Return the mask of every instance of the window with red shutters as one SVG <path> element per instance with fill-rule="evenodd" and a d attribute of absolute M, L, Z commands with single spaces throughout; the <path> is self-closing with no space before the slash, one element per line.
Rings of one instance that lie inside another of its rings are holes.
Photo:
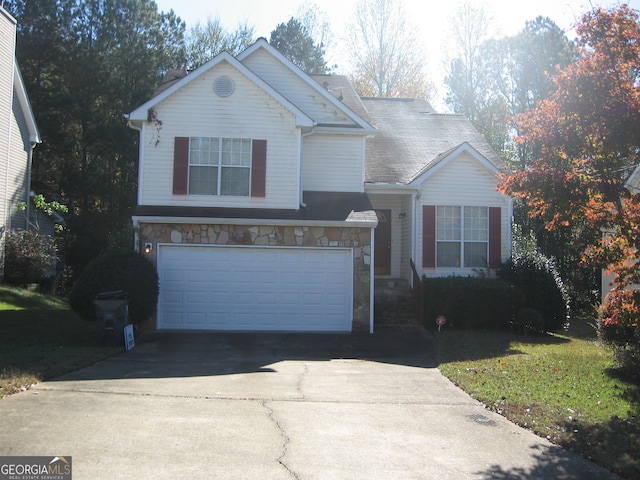
<path fill-rule="evenodd" d="M 423 267 L 432 269 L 436 267 L 436 207 L 433 205 L 425 205 L 423 208 Z"/>
<path fill-rule="evenodd" d="M 502 262 L 501 255 L 501 207 L 489 207 L 489 268 L 499 268 Z"/>
<path fill-rule="evenodd" d="M 174 142 L 174 158 L 173 181 L 173 194 L 180 195 L 186 195 L 188 192 L 188 180 L 189 158 L 189 137 L 175 137 Z"/>
<path fill-rule="evenodd" d="M 253 140 L 252 153 L 251 190 L 251 197 L 265 197 L 266 193 L 266 167 L 267 145 L 267 140 Z"/>
<path fill-rule="evenodd" d="M 264 197 L 266 193 L 266 164 L 267 140 L 261 140 L 200 137 L 175 137 L 174 145 L 173 193 L 177 195 L 219 195 Z"/>
<path fill-rule="evenodd" d="M 423 210 L 423 268 L 499 268 L 501 261 L 501 207 L 457 206 L 446 206 L 424 205 Z"/>

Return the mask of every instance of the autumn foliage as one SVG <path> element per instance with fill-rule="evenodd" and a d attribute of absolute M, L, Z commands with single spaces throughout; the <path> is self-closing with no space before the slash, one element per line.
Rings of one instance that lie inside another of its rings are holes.
<path fill-rule="evenodd" d="M 622 329 L 628 335 L 622 340 L 615 336 L 617 344 L 626 348 L 638 339 L 637 335 L 628 333 L 638 329 L 640 303 L 635 292 L 628 291 L 629 287 L 640 283 L 639 249 L 640 245 L 640 192 L 626 182 L 640 163 L 640 34 L 637 12 L 623 5 L 609 9 L 597 8 L 583 15 L 577 27 L 579 60 L 554 73 L 553 79 L 555 88 L 548 98 L 517 119 L 522 134 L 516 141 L 534 145 L 538 153 L 535 159 L 523 169 L 503 178 L 500 187 L 501 191 L 524 200 L 532 217 L 543 219 L 547 229 L 586 223 L 592 229 L 607 232 L 599 243 L 585 246 L 583 260 L 591 264 L 608 268 L 614 275 L 613 291 L 605 299 L 602 324 L 604 329 Z"/>

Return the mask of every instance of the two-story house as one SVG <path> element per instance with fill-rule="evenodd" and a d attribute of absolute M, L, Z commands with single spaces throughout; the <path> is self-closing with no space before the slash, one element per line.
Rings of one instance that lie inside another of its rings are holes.
<path fill-rule="evenodd" d="M 436 115 L 424 101 L 359 98 L 344 76 L 308 76 L 262 39 L 236 57 L 224 52 L 191 73 L 174 71 L 151 99 L 128 115 L 129 125 L 140 131 L 140 151 L 138 205 L 133 218 L 138 247 L 156 264 L 161 284 L 156 324 L 158 329 L 291 331 L 373 331 L 374 278 L 410 278 L 409 259 L 413 259 L 425 275 L 468 274 L 479 268 L 492 269 L 509 256 L 511 200 L 495 191 L 501 161 L 464 117 Z"/>

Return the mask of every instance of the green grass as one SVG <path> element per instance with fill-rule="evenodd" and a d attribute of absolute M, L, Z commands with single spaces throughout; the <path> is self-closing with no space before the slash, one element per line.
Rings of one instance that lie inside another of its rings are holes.
<path fill-rule="evenodd" d="M 475 398 L 512 421 L 627 478 L 640 478 L 640 421 L 640 387 L 620 378 L 616 373 L 612 352 L 598 343 L 594 329 L 585 323 L 577 321 L 565 335 L 523 336 L 507 332 L 487 331 L 444 331 L 438 334 L 438 355 L 439 367 L 443 374 Z"/>
<path fill-rule="evenodd" d="M 97 346 L 96 323 L 84 321 L 73 313 L 66 302 L 61 298 L 0 285 L 0 398 L 27 388 L 40 381 L 56 377 L 92 364 L 120 350 L 101 347 Z"/>

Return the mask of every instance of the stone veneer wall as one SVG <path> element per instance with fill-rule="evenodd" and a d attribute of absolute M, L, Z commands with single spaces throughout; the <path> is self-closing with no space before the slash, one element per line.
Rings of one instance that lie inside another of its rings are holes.
<path fill-rule="evenodd" d="M 140 222 L 139 229 L 140 251 L 144 251 L 143 247 L 145 243 L 152 243 L 154 253 L 158 243 L 229 245 L 284 246 L 317 247 L 344 247 L 353 249 L 353 315 L 352 332 L 368 332 L 370 319 L 371 251 L 371 228 L 330 227 L 316 226 L 258 226 L 217 224 L 213 225 L 201 224 L 157 224 Z M 155 262 L 155 254 L 150 259 Z"/>

